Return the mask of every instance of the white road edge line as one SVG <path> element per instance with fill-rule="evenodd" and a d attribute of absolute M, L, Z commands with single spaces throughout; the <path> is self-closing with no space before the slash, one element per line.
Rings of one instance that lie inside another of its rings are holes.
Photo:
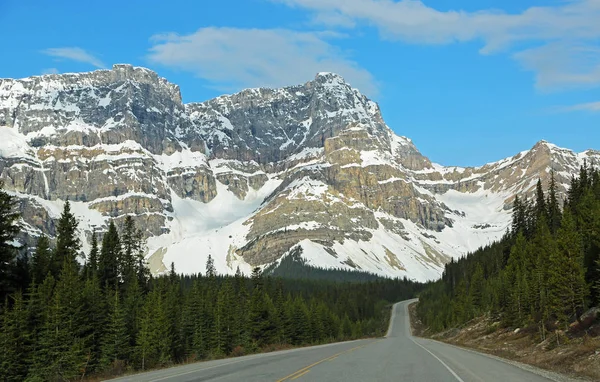
<path fill-rule="evenodd" d="M 416 302 L 419 299 L 414 299 L 404 303 L 404 307 L 406 315 L 405 325 L 408 333 L 407 334 L 408 338 L 414 343 L 423 349 L 427 352 L 437 360 L 455 377 L 458 382 L 464 382 L 464 380 L 459 376 L 443 361 L 437 356 L 425 347 L 417 342 L 412 335 L 412 328 L 410 322 L 410 314 L 408 308 L 409 304 Z M 395 308 L 394 311 L 395 314 Z"/>
<path fill-rule="evenodd" d="M 429 338 L 425 340 L 451 347 L 480 356 L 501 362 L 510 366 L 519 368 L 523 370 L 555 382 L 563 382 L 567 379 L 572 382 L 585 382 L 589 380 L 583 379 L 567 375 L 560 374 L 551 370 L 544 369 L 517 361 L 509 359 L 502 358 L 498 356 L 478 351 L 479 350 L 459 346 Z"/>
<path fill-rule="evenodd" d="M 501 362 L 511 366 L 516 367 L 547 379 L 556 382 L 565 382 L 565 376 L 555 372 L 517 361 L 506 359 L 490 354 L 478 351 L 474 349 L 467 348 L 429 338 L 426 339 L 426 340 L 458 349 Z M 578 382 L 584 382 L 588 380 L 582 379 L 570 376 L 566 376 L 569 381 Z M 412 327 L 410 324 L 410 316 L 409 321 L 408 328 L 411 340 L 416 343 L 412 337 Z M 418 301 L 418 299 L 407 301 L 406 306 L 407 311 L 410 303 Z M 424 347 L 419 344 L 416 344 L 422 347 Z"/>
<path fill-rule="evenodd" d="M 422 345 L 417 342 L 411 337 L 410 336 L 411 341 L 426 351 L 441 363 L 459 382 L 464 382 L 448 365 L 433 353 Z"/>

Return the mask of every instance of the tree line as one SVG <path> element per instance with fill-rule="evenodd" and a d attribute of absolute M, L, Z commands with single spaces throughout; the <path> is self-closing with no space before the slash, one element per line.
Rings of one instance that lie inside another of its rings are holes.
<path fill-rule="evenodd" d="M 587 309 L 600 304 L 600 171 L 584 165 L 581 169 L 578 177 L 572 177 L 566 200 L 560 201 L 557 195 L 557 187 L 553 172 L 545 193 L 542 183 L 538 181 L 534 198 L 529 200 L 515 196 L 511 227 L 501 240 L 480 249 L 446 265 L 442 278 L 421 293 L 418 308 L 418 313 L 423 322 L 435 332 L 461 325 L 478 316 L 488 313 L 501 320 L 503 325 L 514 327 L 535 327 L 539 339 L 544 340 L 551 331 L 568 329 L 570 323 L 581 320 L 581 316 Z"/>
<path fill-rule="evenodd" d="M 217 275 L 212 257 L 208 258 L 205 274 L 177 275 L 172 265 L 169 274 L 156 277 L 150 275 L 144 261 L 144 242 L 131 217 L 127 217 L 120 231 L 112 221 L 100 239 L 94 233 L 89 254 L 82 254 L 77 221 L 67 201 L 57 224 L 55 241 L 41 235 L 31 257 L 19 253 L 13 244 L 19 229 L 14 198 L 0 189 L 0 294 L 4 302 L 0 309 L 0 381 L 59 381 L 81 379 L 88 376 L 107 376 L 135 370 L 143 370 L 185 362 L 245 354 L 289 346 L 297 346 L 382 335 L 387 327 L 390 303 L 414 296 L 422 286 L 405 279 L 344 283 L 321 280 L 276 278 L 263 275 L 257 267 L 249 278 L 238 272 L 233 276 Z"/>

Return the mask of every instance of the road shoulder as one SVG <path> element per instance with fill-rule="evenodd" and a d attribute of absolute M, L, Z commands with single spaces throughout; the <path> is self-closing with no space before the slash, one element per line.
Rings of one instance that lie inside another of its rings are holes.
<path fill-rule="evenodd" d="M 414 336 L 485 356 L 520 368 L 529 371 L 557 382 L 565 382 L 596 381 L 600 380 L 600 376 L 592 369 L 586 369 L 574 371 L 565 370 L 564 365 L 548 364 L 543 357 L 536 357 L 534 352 L 524 353 L 529 356 L 522 357 L 518 352 L 507 352 L 504 350 L 509 343 L 502 343 L 503 347 L 499 350 L 489 346 L 489 343 L 485 340 L 489 338 L 490 334 L 485 334 L 476 330 L 470 326 L 460 329 L 455 329 L 445 332 L 449 334 L 445 336 L 428 336 L 426 328 L 417 317 L 416 310 L 416 303 L 413 303 L 408 306 L 410 318 L 411 330 Z M 585 365 L 590 365 L 596 359 L 596 368 L 600 363 L 600 357 L 598 357 L 598 351 L 588 354 L 588 359 L 583 360 Z M 466 332 L 468 340 L 464 337 Z M 538 353 L 543 350 L 537 349 Z"/>

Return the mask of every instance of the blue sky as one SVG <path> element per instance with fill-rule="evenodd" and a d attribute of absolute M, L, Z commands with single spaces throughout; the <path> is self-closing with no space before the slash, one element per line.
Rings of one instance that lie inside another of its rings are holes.
<path fill-rule="evenodd" d="M 0 78 L 17 78 L 48 73 L 87 71 L 122 63 L 148 67 L 180 86 L 185 102 L 201 101 L 248 87 L 293 85 L 307 81 L 320 71 L 338 71 L 346 80 L 380 104 L 386 122 L 398 134 L 410 137 L 426 156 L 443 165 L 480 165 L 526 150 L 541 139 L 579 151 L 600 146 L 600 0 L 459 0 L 451 2 L 440 0 L 242 0 L 197 1 L 105 0 L 101 2 L 0 0 L 0 34 L 3 38 Z"/>

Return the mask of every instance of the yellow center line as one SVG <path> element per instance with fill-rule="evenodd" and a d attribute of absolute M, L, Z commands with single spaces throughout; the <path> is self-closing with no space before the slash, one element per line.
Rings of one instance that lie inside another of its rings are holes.
<path fill-rule="evenodd" d="M 359 349 L 378 341 L 374 341 L 364 345 L 358 346 L 348 350 L 343 351 L 323 359 L 303 368 L 283 378 L 278 380 L 277 382 L 282 382 L 288 380 L 293 380 L 307 373 L 311 368 L 320 364 L 324 362 L 332 360 L 343 354 L 352 352 Z"/>
<path fill-rule="evenodd" d="M 290 379 L 293 380 L 297 379 L 301 377 L 311 371 L 309 370 L 311 369 L 307 370 L 303 372 L 302 373 L 297 375 Z"/>

